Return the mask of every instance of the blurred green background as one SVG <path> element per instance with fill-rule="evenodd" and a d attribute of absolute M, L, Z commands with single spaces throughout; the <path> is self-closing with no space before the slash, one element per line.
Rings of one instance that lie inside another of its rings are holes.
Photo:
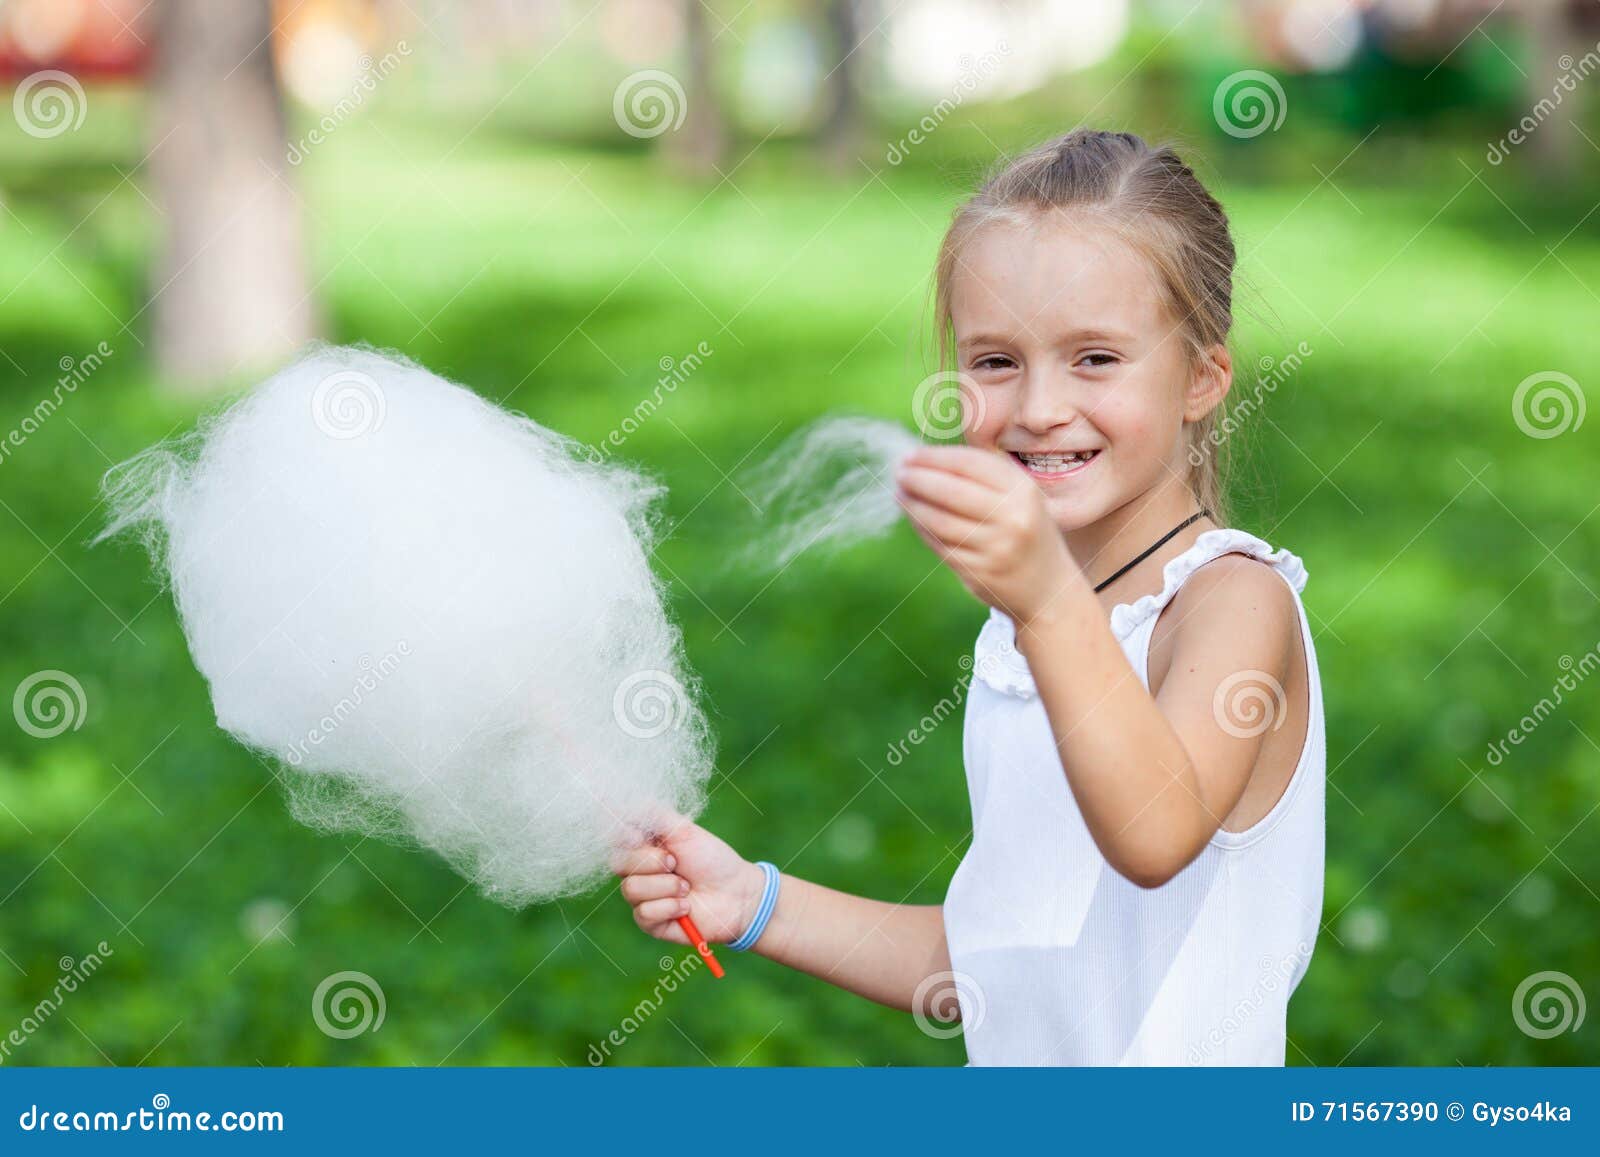
<path fill-rule="evenodd" d="M 905 529 L 830 560 L 803 558 L 773 583 L 726 566 L 748 523 L 736 471 L 809 419 L 842 409 L 909 421 L 911 389 L 931 370 L 926 309 L 933 254 L 952 209 L 998 156 L 1081 123 L 1176 139 L 1231 212 L 1241 253 L 1238 398 L 1295 352 L 1299 362 L 1239 429 L 1234 523 L 1302 556 L 1326 699 L 1329 764 L 1325 928 L 1289 1014 L 1292 1064 L 1600 1064 L 1592 1019 L 1547 1036 L 1521 1029 L 1513 995 L 1535 973 L 1558 972 L 1569 999 L 1600 994 L 1600 722 L 1590 670 L 1600 638 L 1595 422 L 1582 420 L 1600 302 L 1600 114 L 1587 72 L 1545 114 L 1532 111 L 1596 50 L 1593 7 L 1295 4 L 692 3 L 210 5 L 175 0 L 152 9 L 85 3 L 0 6 L 13 113 L 0 127 L 0 528 L 0 691 L 57 670 L 83 688 L 70 728 L 43 738 L 8 718 L 0 729 L 0 1036 L 31 1023 L 3 1057 L 10 1064 L 579 1064 L 655 990 L 666 946 L 644 939 L 612 890 L 517 913 L 483 901 L 429 855 L 309 832 L 289 819 L 270 770 L 219 732 L 168 600 L 132 546 L 93 547 L 100 474 L 260 377 L 306 334 L 391 347 L 589 444 L 601 443 L 702 342 L 710 351 L 616 451 L 668 482 L 673 527 L 658 556 L 720 739 L 720 770 L 703 822 L 744 852 L 830 886 L 883 899 L 938 903 L 970 832 L 958 719 L 892 766 L 886 753 L 955 688 L 983 612 Z M 606 1051 L 609 1064 L 961 1064 L 962 1041 L 758 959 L 737 957 L 725 984 L 694 976 Z M 320 1030 L 310 1011 L 319 982 L 346 969 L 372 976 L 386 998 L 382 1028 L 343 1040 Z M 1281 124 L 1236 123 L 1219 100 L 1243 69 L 1267 73 Z M 662 129 L 634 123 L 622 93 L 643 70 L 665 71 L 668 120 Z M 67 74 L 58 121 L 27 86 L 45 69 Z M 1538 416 L 1518 387 L 1537 374 L 1570 375 Z M 94 952 L 100 969 L 39 1016 L 61 976 Z M 1526 725 L 1565 674 L 1577 687 Z M 1518 726 L 1530 734 L 1491 762 L 1489 749 Z"/>

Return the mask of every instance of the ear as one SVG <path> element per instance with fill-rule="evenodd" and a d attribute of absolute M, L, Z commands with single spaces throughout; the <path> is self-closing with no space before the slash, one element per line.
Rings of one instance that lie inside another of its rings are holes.
<path fill-rule="evenodd" d="M 1226 346 L 1220 344 L 1208 348 L 1198 358 L 1192 368 L 1184 399 L 1184 422 L 1199 421 L 1222 403 L 1231 388 L 1233 377 L 1232 357 Z"/>

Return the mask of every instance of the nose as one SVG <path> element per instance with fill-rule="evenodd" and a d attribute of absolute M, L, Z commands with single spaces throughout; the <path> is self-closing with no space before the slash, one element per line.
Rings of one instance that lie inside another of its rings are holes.
<path fill-rule="evenodd" d="M 1080 415 L 1071 386 L 1047 372 L 1031 369 L 1024 375 L 1013 416 L 1014 424 L 1034 434 L 1042 434 L 1073 423 Z"/>

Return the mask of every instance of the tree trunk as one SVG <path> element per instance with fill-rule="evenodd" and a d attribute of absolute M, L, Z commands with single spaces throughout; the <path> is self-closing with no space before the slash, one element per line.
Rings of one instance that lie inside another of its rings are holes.
<path fill-rule="evenodd" d="M 839 172 L 854 172 L 860 152 L 862 136 L 862 104 L 860 90 L 860 51 L 861 19 L 860 0 L 826 0 L 827 31 L 833 50 L 833 67 L 828 76 L 828 109 L 820 131 L 823 156 L 830 167 Z"/>
<path fill-rule="evenodd" d="M 236 374 L 272 368 L 313 336 L 315 325 L 308 289 L 299 199 L 289 182 L 284 114 L 271 54 L 271 17 L 269 0 L 164 0 L 156 32 L 157 61 L 152 106 L 152 137 L 147 162 L 162 219 L 152 303 L 154 352 L 159 371 L 172 388 L 195 393 L 221 388 Z"/>
<path fill-rule="evenodd" d="M 665 143 L 672 162 L 681 169 L 699 177 L 714 177 L 725 165 L 728 135 L 727 121 L 715 81 L 715 57 L 713 39 L 704 5 L 708 0 L 685 0 L 685 31 L 688 50 L 688 68 L 685 122 L 681 129 L 668 135 Z"/>
<path fill-rule="evenodd" d="M 1573 27 L 1572 13 L 1567 0 L 1531 0 L 1518 10 L 1532 54 L 1524 87 L 1524 111 L 1538 122 L 1527 143 L 1531 164 L 1540 176 L 1560 181 L 1570 177 L 1575 163 L 1575 147 L 1581 140 L 1572 124 L 1578 98 L 1576 91 L 1561 91 L 1560 79 L 1571 72 L 1573 61 L 1570 54 L 1577 40 Z"/>

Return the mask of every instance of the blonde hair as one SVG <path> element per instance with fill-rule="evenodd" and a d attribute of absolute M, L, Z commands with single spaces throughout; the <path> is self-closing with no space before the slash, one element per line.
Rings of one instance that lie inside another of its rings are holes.
<path fill-rule="evenodd" d="M 1148 261 L 1162 284 L 1184 340 L 1191 366 L 1212 346 L 1228 346 L 1233 320 L 1233 277 L 1236 253 L 1225 211 L 1170 145 L 1152 146 L 1134 134 L 1078 129 L 1038 146 L 1001 167 L 956 212 L 941 244 L 935 271 L 934 303 L 935 341 L 942 370 L 956 368 L 951 284 L 963 247 L 980 228 L 996 222 L 1015 222 L 1028 213 L 1072 209 L 1107 227 Z M 1227 464 L 1221 457 L 1227 443 L 1216 433 L 1224 408 L 1220 405 L 1189 426 L 1189 485 L 1202 506 L 1210 508 L 1218 525 L 1229 525 L 1226 497 Z"/>

